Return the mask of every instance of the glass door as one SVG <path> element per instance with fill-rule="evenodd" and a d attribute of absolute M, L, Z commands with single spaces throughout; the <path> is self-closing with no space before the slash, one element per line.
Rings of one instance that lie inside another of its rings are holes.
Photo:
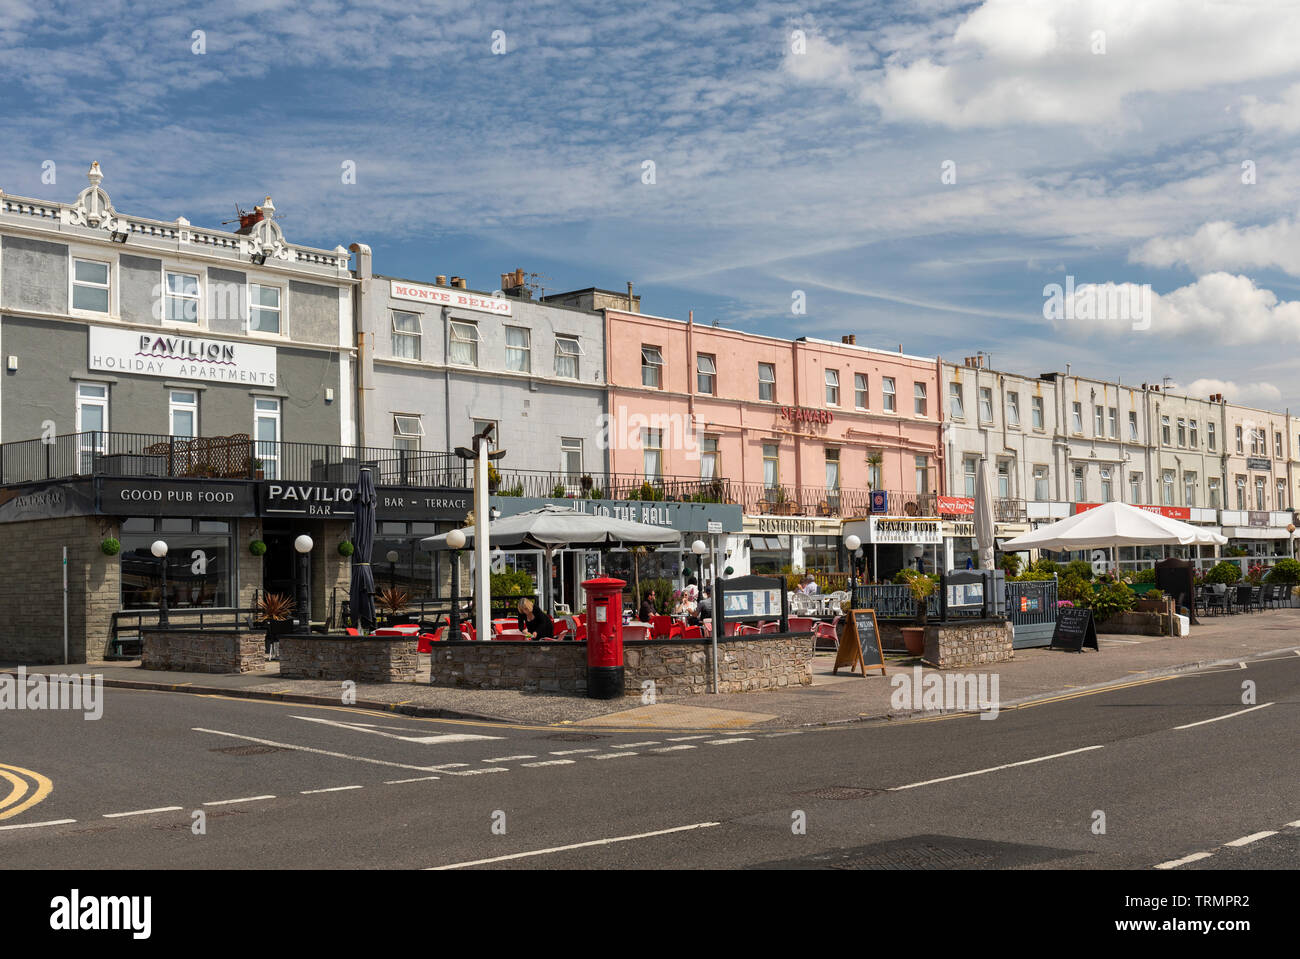
<path fill-rule="evenodd" d="M 267 399 L 257 398 L 255 402 L 255 415 L 254 434 L 256 442 L 256 459 L 260 461 L 261 467 L 265 479 L 279 479 L 280 427 L 280 401 L 276 399 Z"/>
<path fill-rule="evenodd" d="M 77 388 L 76 417 L 76 431 L 78 435 L 78 472 L 88 474 L 94 471 L 96 457 L 106 453 L 106 436 L 108 429 L 108 386 L 81 382 Z"/>

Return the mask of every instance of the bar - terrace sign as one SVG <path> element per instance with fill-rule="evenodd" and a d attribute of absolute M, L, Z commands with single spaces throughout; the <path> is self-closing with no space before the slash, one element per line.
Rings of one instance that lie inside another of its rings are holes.
<path fill-rule="evenodd" d="M 91 326 L 89 330 L 89 369 L 112 372 L 270 386 L 276 386 L 276 351 L 275 347 L 215 339 L 173 331 L 148 333 Z"/>
<path fill-rule="evenodd" d="M 390 280 L 390 293 L 393 298 L 409 300 L 478 311 L 504 316 L 512 316 L 512 304 L 509 299 L 485 296 L 454 288 L 432 287 L 402 281 Z"/>

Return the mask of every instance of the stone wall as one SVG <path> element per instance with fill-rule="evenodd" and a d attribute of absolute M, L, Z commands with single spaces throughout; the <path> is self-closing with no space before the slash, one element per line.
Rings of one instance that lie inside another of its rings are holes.
<path fill-rule="evenodd" d="M 586 691 L 586 643 L 474 642 L 438 642 L 432 658 L 433 685 L 485 689 L 515 689 L 583 695 Z M 719 691 L 738 692 L 806 685 L 812 682 L 813 637 L 809 634 L 727 637 L 719 641 Z M 654 681 L 656 694 L 673 696 L 711 692 L 713 677 L 712 648 L 709 640 L 626 642 L 624 652 L 624 688 L 627 695 L 641 696 L 645 680 Z"/>
<path fill-rule="evenodd" d="M 923 662 L 939 668 L 971 667 L 1010 660 L 1014 655 L 1013 645 L 1014 629 L 1010 622 L 985 620 L 980 622 L 931 624 L 926 626 Z"/>
<path fill-rule="evenodd" d="M 209 630 L 201 631 L 158 631 L 146 629 L 143 634 L 142 668 L 207 673 L 244 673 L 264 671 L 267 665 L 265 653 L 265 632 L 237 630 L 225 631 Z"/>
<path fill-rule="evenodd" d="M 344 680 L 376 683 L 399 682 L 414 682 L 417 677 L 417 641 L 413 639 L 378 637 L 360 637 L 325 635 L 298 636 L 285 635 L 280 638 L 280 674 L 282 678 Z"/>
<path fill-rule="evenodd" d="M 456 642 L 436 642 L 432 657 L 433 685 L 476 689 L 517 689 L 533 691 L 585 694 L 587 672 L 586 643 L 556 642 Z"/>
<path fill-rule="evenodd" d="M 32 665 L 63 663 L 62 547 L 68 546 L 68 627 L 69 661 L 75 663 L 101 660 L 107 652 L 111 614 L 120 607 L 120 556 L 105 556 L 99 545 L 104 538 L 119 535 L 116 522 L 102 517 L 67 517 L 30 522 L 0 524 L 0 609 L 5 611 L 7 627 L 0 636 L 0 660 Z"/>

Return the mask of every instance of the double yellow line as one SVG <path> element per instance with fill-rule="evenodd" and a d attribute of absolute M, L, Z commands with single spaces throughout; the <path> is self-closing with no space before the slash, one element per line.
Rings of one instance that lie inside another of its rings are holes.
<path fill-rule="evenodd" d="M 0 764 L 0 780 L 7 781 L 11 787 L 8 795 L 0 799 L 0 820 L 12 818 L 43 801 L 52 792 L 52 782 L 46 777 L 36 772 L 12 765 Z"/>

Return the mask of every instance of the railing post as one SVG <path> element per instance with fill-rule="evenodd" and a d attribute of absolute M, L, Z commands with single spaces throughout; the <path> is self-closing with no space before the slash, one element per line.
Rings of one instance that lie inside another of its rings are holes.
<path fill-rule="evenodd" d="M 255 476 L 256 450 L 256 442 L 251 438 L 248 442 L 248 456 L 247 460 L 248 464 L 248 479 L 253 479 Z"/>
<path fill-rule="evenodd" d="M 168 436 L 168 477 L 175 477 L 175 436 Z"/>

